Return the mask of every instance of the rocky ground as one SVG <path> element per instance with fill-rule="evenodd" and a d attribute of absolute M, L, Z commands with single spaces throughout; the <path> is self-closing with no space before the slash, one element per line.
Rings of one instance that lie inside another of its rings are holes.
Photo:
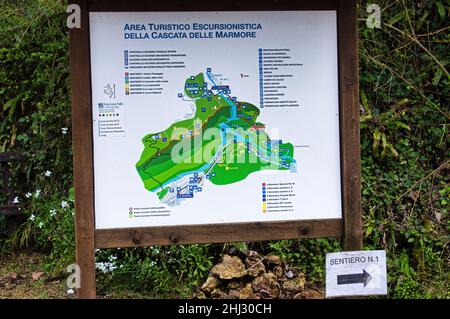
<path fill-rule="evenodd" d="M 290 266 L 281 260 L 279 256 L 271 255 L 263 256 L 254 251 L 238 252 L 240 251 L 232 251 L 231 254 L 224 255 L 222 261 L 213 267 L 206 281 L 196 293 L 194 298 L 235 299 L 319 299 L 324 298 L 324 292 L 307 282 L 306 275 L 294 267 Z"/>

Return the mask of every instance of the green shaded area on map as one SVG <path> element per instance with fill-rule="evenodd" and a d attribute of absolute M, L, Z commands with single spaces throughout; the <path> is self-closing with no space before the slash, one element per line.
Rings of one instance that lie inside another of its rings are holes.
<path fill-rule="evenodd" d="M 195 173 L 197 183 L 202 180 L 209 179 L 213 184 L 224 185 L 238 182 L 246 178 L 251 173 L 266 169 L 277 170 L 290 170 L 295 165 L 293 144 L 271 139 L 266 132 L 264 123 L 256 122 L 261 110 L 251 103 L 236 100 L 229 95 L 230 91 L 228 86 L 216 85 L 211 73 L 206 73 L 210 82 L 205 82 L 205 76 L 202 72 L 197 75 L 189 77 L 185 82 L 184 95 L 183 100 L 187 97 L 195 103 L 195 114 L 189 118 L 174 123 L 164 131 L 148 134 L 142 140 L 144 147 L 140 160 L 136 164 L 136 168 L 147 190 L 157 192 L 160 200 L 175 188 L 170 185 L 176 184 L 177 192 L 189 186 L 188 182 L 184 184 L 179 181 Z"/>

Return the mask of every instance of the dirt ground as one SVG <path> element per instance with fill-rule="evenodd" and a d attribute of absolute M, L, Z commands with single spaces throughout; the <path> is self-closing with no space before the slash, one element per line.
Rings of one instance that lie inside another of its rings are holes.
<path fill-rule="evenodd" d="M 0 257 L 0 298 L 28 299 L 67 298 L 74 298 L 74 296 L 67 293 L 65 278 L 57 278 L 46 275 L 42 268 L 42 255 L 35 253 L 29 253 L 4 257 Z"/>
<path fill-rule="evenodd" d="M 43 263 L 44 255 L 37 253 L 23 253 L 0 258 L 0 299 L 72 299 L 76 298 L 75 292 L 68 290 L 66 283 L 66 276 L 52 276 L 43 272 Z M 136 299 L 148 298 L 147 296 L 127 291 L 119 291 L 105 295 L 98 295 L 98 298 L 105 299 L 114 299 L 116 298 L 123 299 L 138 298 Z"/>

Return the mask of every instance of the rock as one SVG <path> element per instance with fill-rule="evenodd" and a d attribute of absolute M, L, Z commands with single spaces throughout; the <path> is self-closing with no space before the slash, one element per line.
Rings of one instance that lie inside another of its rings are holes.
<path fill-rule="evenodd" d="M 238 289 L 242 288 L 242 284 L 240 282 L 232 281 L 228 283 L 227 288 L 230 289 Z"/>
<path fill-rule="evenodd" d="M 206 295 L 201 291 L 197 292 L 196 292 L 193 297 L 195 299 L 207 299 Z"/>
<path fill-rule="evenodd" d="M 284 275 L 288 278 L 290 279 L 294 277 L 294 273 L 290 270 L 286 270 L 288 271 L 285 271 Z"/>
<path fill-rule="evenodd" d="M 261 295 L 261 297 L 269 299 L 277 298 L 280 294 L 280 290 L 279 285 L 277 281 L 277 276 L 272 273 L 265 273 L 253 279 L 252 286 L 253 290 Z"/>
<path fill-rule="evenodd" d="M 226 293 L 221 290 L 217 288 L 215 288 L 211 293 L 211 298 L 218 299 L 227 299 L 228 297 Z"/>
<path fill-rule="evenodd" d="M 228 296 L 232 298 L 236 299 L 240 297 L 240 292 L 238 290 L 234 289 L 230 289 L 228 293 Z"/>
<path fill-rule="evenodd" d="M 304 293 L 299 292 L 301 293 L 297 293 L 294 297 L 293 299 L 305 299 L 304 295 L 302 294 Z"/>
<path fill-rule="evenodd" d="M 278 277 L 282 277 L 283 275 L 283 270 L 281 266 L 276 266 L 275 268 L 274 266 L 273 273 Z"/>
<path fill-rule="evenodd" d="M 296 278 L 287 280 L 283 282 L 283 288 L 288 291 L 293 292 L 298 292 L 304 289 L 306 281 L 305 276 L 303 273 L 299 273 L 299 274 Z"/>
<path fill-rule="evenodd" d="M 247 250 L 244 252 L 246 256 L 250 257 L 254 257 L 260 259 L 264 258 L 258 253 L 258 252 L 250 250 Z"/>
<path fill-rule="evenodd" d="M 245 263 L 247 266 L 247 274 L 253 277 L 256 277 L 265 272 L 266 272 L 266 270 L 265 266 L 262 261 L 263 261 L 263 259 L 260 255 L 255 252 L 251 252 L 256 254 L 249 254 L 249 256 L 245 259 Z"/>
<path fill-rule="evenodd" d="M 249 268 L 247 272 L 249 276 L 256 277 L 263 273 L 265 273 L 266 270 L 264 265 L 261 262 L 260 264 L 256 264 L 256 265 Z"/>
<path fill-rule="evenodd" d="M 9 278 L 13 280 L 17 279 L 18 275 L 16 272 L 12 272 L 8 274 Z"/>
<path fill-rule="evenodd" d="M 304 291 L 296 294 L 294 297 L 294 299 L 324 299 L 324 294 L 318 291 L 314 290 L 307 290 L 309 291 Z"/>
<path fill-rule="evenodd" d="M 206 293 L 210 294 L 211 292 L 221 284 L 220 280 L 216 278 L 213 276 L 209 276 L 204 284 L 202 285 L 201 290 Z"/>
<path fill-rule="evenodd" d="M 282 264 L 281 258 L 279 256 L 273 255 L 269 255 L 265 257 L 265 260 L 267 264 L 280 265 Z"/>
<path fill-rule="evenodd" d="M 32 275 L 32 279 L 35 281 L 39 279 L 44 273 L 45 272 L 33 272 Z"/>
<path fill-rule="evenodd" d="M 228 254 L 231 255 L 236 255 L 238 253 L 238 249 L 237 251 L 236 247 L 232 246 L 234 247 L 232 247 L 228 250 Z"/>
<path fill-rule="evenodd" d="M 246 272 L 245 266 L 239 257 L 235 256 L 224 255 L 222 262 L 218 264 L 213 267 L 211 272 L 215 275 L 222 279 L 227 279 L 240 278 L 244 276 Z"/>
<path fill-rule="evenodd" d="M 294 299 L 324 298 L 324 294 L 318 289 L 307 287 L 305 274 L 300 271 L 297 267 L 292 267 L 288 264 L 281 261 L 281 258 L 275 255 L 264 257 L 255 251 L 243 251 L 236 250 L 233 255 L 225 254 L 221 262 L 212 267 L 211 273 L 202 286 L 193 296 L 193 298 L 200 299 L 208 298 L 219 299 L 270 299 L 281 298 Z"/>
<path fill-rule="evenodd" d="M 251 297 L 254 293 L 254 292 L 252 288 L 252 284 L 248 283 L 240 292 L 239 299 L 251 299 Z"/>

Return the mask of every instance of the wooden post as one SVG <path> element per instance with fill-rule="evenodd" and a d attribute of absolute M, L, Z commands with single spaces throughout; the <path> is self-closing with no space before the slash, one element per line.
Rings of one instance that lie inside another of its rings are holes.
<path fill-rule="evenodd" d="M 359 101 L 358 56 L 357 35 L 357 5 L 356 0 L 339 0 L 338 20 L 339 44 L 338 52 L 340 69 L 339 74 L 340 96 L 340 109 L 341 115 L 340 119 L 341 141 L 341 159 L 343 214 L 344 225 L 343 248 L 348 251 L 362 249 L 361 193 L 360 178 L 360 146 Z"/>
<path fill-rule="evenodd" d="M 92 137 L 91 90 L 90 59 L 89 26 L 87 0 L 70 1 L 80 6 L 81 10 L 81 28 L 74 28 L 70 30 L 71 87 L 72 101 L 72 128 L 74 160 L 76 225 L 76 261 L 80 271 L 80 278 L 81 286 L 77 290 L 79 298 L 96 298 L 94 232 L 95 226 L 94 215 L 93 170 Z"/>

